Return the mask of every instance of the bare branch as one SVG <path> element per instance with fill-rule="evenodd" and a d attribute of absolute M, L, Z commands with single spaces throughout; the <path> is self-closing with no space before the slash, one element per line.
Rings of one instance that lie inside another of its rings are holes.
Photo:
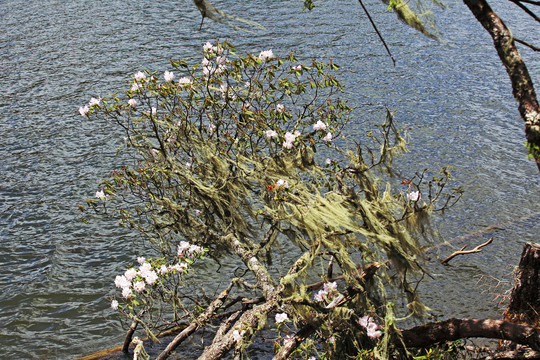
<path fill-rule="evenodd" d="M 474 253 L 480 252 L 482 247 L 489 245 L 493 240 L 492 236 L 488 241 L 482 244 L 475 247 L 474 249 L 470 250 L 464 250 L 467 246 L 468 245 L 463 246 L 460 250 L 455 252 L 448 257 L 444 260 L 441 261 L 441 265 L 447 263 L 453 258 L 459 255 Z"/>

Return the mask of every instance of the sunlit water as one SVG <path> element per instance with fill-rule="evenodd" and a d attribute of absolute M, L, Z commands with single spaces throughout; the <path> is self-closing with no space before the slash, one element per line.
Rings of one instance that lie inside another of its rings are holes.
<path fill-rule="evenodd" d="M 260 22 L 267 29 L 246 33 L 207 20 L 199 32 L 200 16 L 191 1 L 37 1 L 3 0 L 0 9 L 0 359 L 67 359 L 120 343 L 121 335 L 108 304 L 114 276 L 141 251 L 131 236 L 113 223 L 97 220 L 87 224 L 80 223 L 77 205 L 95 193 L 98 184 L 119 162 L 113 156 L 122 139 L 109 125 L 84 120 L 76 110 L 90 98 L 122 89 L 130 75 L 142 69 L 168 70 L 169 58 L 188 58 L 199 62 L 202 43 L 218 38 L 230 38 L 241 52 L 272 49 L 279 56 L 294 51 L 301 60 L 315 56 L 342 64 L 341 75 L 348 88 L 347 95 L 359 108 L 351 134 L 364 132 L 366 124 L 383 119 L 385 106 L 397 112 L 397 121 L 409 131 L 411 152 L 396 162 L 396 168 L 406 178 L 421 169 L 452 165 L 457 185 L 463 186 L 466 195 L 458 206 L 433 221 L 443 240 L 450 240 L 499 223 L 503 229 L 476 234 L 466 240 L 475 246 L 493 235 L 496 242 L 479 254 L 455 259 L 451 266 L 441 267 L 435 257 L 429 268 L 434 279 L 425 282 L 421 292 L 436 316 L 498 316 L 496 307 L 475 283 L 482 274 L 503 277 L 518 260 L 524 242 L 539 240 L 540 182 L 535 165 L 525 157 L 523 124 L 512 96 L 509 81 L 487 35 L 461 3 L 450 4 L 439 24 L 447 43 L 434 43 L 401 24 L 376 1 L 368 4 L 398 63 L 394 68 L 356 1 L 323 1 L 315 11 L 301 13 L 301 1 L 213 1 L 231 13 Z M 537 26 L 516 21 L 514 32 L 529 41 L 540 38 Z M 535 82 L 540 84 L 540 60 L 526 48 L 522 52 Z M 520 14 L 508 4 L 504 11 Z M 441 248 L 441 257 L 453 249 Z"/>

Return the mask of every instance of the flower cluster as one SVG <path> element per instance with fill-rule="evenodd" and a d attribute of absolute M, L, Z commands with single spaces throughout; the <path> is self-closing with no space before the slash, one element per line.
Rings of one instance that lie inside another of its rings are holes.
<path fill-rule="evenodd" d="M 378 324 L 376 324 L 373 318 L 369 316 L 362 316 L 358 321 L 359 324 L 366 329 L 368 337 L 371 339 L 375 339 L 379 338 L 382 334 L 382 333 L 379 329 L 379 328 Z"/>
<path fill-rule="evenodd" d="M 178 246 L 178 250 L 177 255 L 180 257 L 185 257 L 189 258 L 196 257 L 203 255 L 205 250 L 199 246 L 198 245 L 190 244 L 189 242 L 185 241 L 181 241 L 179 245 Z"/>
<path fill-rule="evenodd" d="M 283 143 L 283 147 L 288 149 L 292 149 L 294 141 L 301 135 L 301 134 L 298 130 L 293 133 L 289 132 L 286 132 L 285 136 L 285 140 Z"/>
<path fill-rule="evenodd" d="M 265 50 L 267 51 L 262 51 L 259 55 L 259 59 L 264 62 L 265 62 L 273 58 L 274 56 L 272 50 Z"/>
<path fill-rule="evenodd" d="M 314 300 L 320 302 L 327 300 L 330 300 L 338 294 L 337 287 L 337 283 L 335 282 L 329 282 L 331 283 L 326 283 L 323 285 L 323 289 L 318 291 L 316 295 L 315 293 Z"/>
<path fill-rule="evenodd" d="M 87 105 L 80 107 L 79 108 L 79 112 L 81 116 L 86 117 L 87 117 L 90 110 L 93 106 L 99 106 L 101 102 L 101 98 L 94 98 L 92 97 Z"/>

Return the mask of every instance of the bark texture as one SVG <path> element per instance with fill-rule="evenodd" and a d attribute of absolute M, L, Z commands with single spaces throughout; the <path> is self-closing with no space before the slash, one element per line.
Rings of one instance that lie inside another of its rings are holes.
<path fill-rule="evenodd" d="M 540 329 L 540 279 L 539 275 L 540 265 L 540 244 L 527 243 L 524 247 L 521 257 L 520 263 L 517 271 L 515 283 L 511 296 L 509 305 L 504 315 L 504 320 L 515 322 L 521 324 L 526 324 Z"/>
<path fill-rule="evenodd" d="M 525 131 L 528 144 L 537 149 L 530 152 L 534 157 L 539 170 L 540 170 L 540 154 L 537 150 L 540 149 L 540 109 L 532 81 L 526 66 L 516 46 L 512 35 L 510 31 L 499 17 L 490 7 L 486 0 L 463 0 L 477 19 L 488 32 L 492 38 L 500 59 L 504 65 L 510 78 L 513 90 L 513 94 L 518 103 L 518 107 L 521 117 L 525 122 Z"/>
<path fill-rule="evenodd" d="M 533 350 L 540 351 L 540 330 L 533 327 L 502 320 L 482 319 L 457 319 L 453 318 L 448 320 L 440 322 L 426 324 L 402 331 L 403 339 L 405 346 L 410 347 L 428 347 L 440 342 L 447 341 L 452 341 L 464 338 L 477 337 L 508 340 L 531 347 Z"/>

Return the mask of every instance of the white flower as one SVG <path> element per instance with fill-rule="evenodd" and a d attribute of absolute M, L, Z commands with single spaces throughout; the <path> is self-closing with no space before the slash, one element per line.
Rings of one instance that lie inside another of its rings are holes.
<path fill-rule="evenodd" d="M 81 116 L 88 116 L 89 111 L 89 107 L 86 105 L 83 107 L 79 107 L 79 112 Z"/>
<path fill-rule="evenodd" d="M 215 62 L 216 60 L 216 64 L 221 65 L 225 65 L 228 61 L 228 59 L 224 56 L 217 56 Z"/>
<path fill-rule="evenodd" d="M 144 281 L 138 281 L 134 283 L 133 286 L 134 291 L 140 293 L 145 290 L 145 285 Z"/>
<path fill-rule="evenodd" d="M 89 105 L 90 107 L 95 105 L 99 105 L 101 100 L 100 98 L 91 98 L 89 102 Z"/>
<path fill-rule="evenodd" d="M 143 265 L 144 264 L 146 259 L 143 257 L 139 257 L 138 256 L 137 261 L 140 265 Z"/>
<path fill-rule="evenodd" d="M 141 85 L 136 82 L 134 83 L 133 83 L 131 87 L 131 91 L 137 91 L 140 87 L 141 89 Z"/>
<path fill-rule="evenodd" d="M 175 76 L 174 75 L 173 73 L 169 71 L 165 71 L 163 77 L 164 75 L 164 80 L 167 82 L 169 82 L 173 81 Z"/>
<path fill-rule="evenodd" d="M 132 293 L 132 291 L 130 287 L 126 287 L 124 288 L 123 288 L 122 292 L 122 296 L 127 299 L 131 297 Z"/>
<path fill-rule="evenodd" d="M 151 113 L 152 115 L 156 115 L 157 113 L 157 109 L 154 107 L 151 108 Z"/>
<path fill-rule="evenodd" d="M 200 246 L 196 245 L 190 245 L 189 249 L 187 251 L 187 255 L 190 256 L 197 255 L 201 254 L 203 250 Z"/>
<path fill-rule="evenodd" d="M 140 81 L 141 80 L 146 79 L 146 75 L 142 72 L 140 71 L 135 74 L 134 73 L 134 78 L 136 81 Z"/>
<path fill-rule="evenodd" d="M 152 270 L 152 266 L 151 264 L 147 262 L 143 262 L 140 267 L 139 270 L 140 273 L 147 272 Z"/>
<path fill-rule="evenodd" d="M 272 130 L 268 130 L 267 129 L 266 134 L 267 139 L 273 139 L 277 138 L 278 134 L 276 131 Z"/>
<path fill-rule="evenodd" d="M 293 66 L 292 69 L 296 71 L 300 71 L 304 68 L 301 67 L 303 66 L 299 64 L 300 65 Z"/>
<path fill-rule="evenodd" d="M 279 113 L 283 113 L 285 109 L 285 106 L 282 104 L 277 104 L 276 107 L 276 111 Z"/>
<path fill-rule="evenodd" d="M 124 274 L 125 278 L 129 281 L 131 281 L 137 276 L 138 272 L 135 268 L 131 268 L 127 270 L 126 270 Z"/>
<path fill-rule="evenodd" d="M 177 256 L 182 256 L 186 255 L 191 245 L 189 242 L 185 241 L 181 241 L 179 245 L 178 246 Z"/>
<path fill-rule="evenodd" d="M 233 339 L 237 342 L 241 340 L 242 336 L 245 334 L 245 330 L 237 331 L 239 330 L 234 330 L 232 334 Z"/>
<path fill-rule="evenodd" d="M 121 275 L 117 275 L 115 278 L 115 282 L 114 282 L 116 287 L 124 289 L 127 288 L 131 287 L 131 281 L 126 278 L 125 276 Z"/>
<path fill-rule="evenodd" d="M 288 320 L 288 315 L 285 313 L 278 313 L 280 314 L 276 314 L 275 318 L 275 322 L 278 324 L 283 322 L 287 320 Z"/>
<path fill-rule="evenodd" d="M 160 275 L 163 275 L 169 272 L 169 268 L 167 266 L 163 265 L 162 264 L 158 271 Z"/>
<path fill-rule="evenodd" d="M 201 215 L 202 213 L 202 211 L 198 209 L 196 209 L 195 212 L 196 215 Z"/>
<path fill-rule="evenodd" d="M 326 130 L 327 126 L 325 123 L 320 120 L 315 124 L 313 125 L 313 129 L 317 131 L 320 130 Z"/>
<path fill-rule="evenodd" d="M 276 182 L 276 186 L 279 187 L 284 188 L 288 188 L 289 186 L 288 182 L 282 179 L 280 179 Z"/>
<path fill-rule="evenodd" d="M 158 156 L 160 152 L 159 151 L 158 149 L 152 149 L 151 152 L 153 156 Z"/>
<path fill-rule="evenodd" d="M 272 50 L 265 50 L 267 51 L 262 51 L 259 55 L 259 59 L 264 62 L 273 58 L 274 56 Z"/>
<path fill-rule="evenodd" d="M 103 190 L 100 190 L 96 192 L 95 197 L 101 200 L 105 200 L 106 198 L 106 197 Z"/>
<path fill-rule="evenodd" d="M 213 53 L 214 51 L 214 47 L 210 42 L 206 42 L 205 46 L 204 44 L 203 46 L 203 50 L 206 52 Z"/>
<path fill-rule="evenodd" d="M 129 107 L 130 106 L 134 108 L 138 107 L 137 106 L 137 101 L 135 99 L 132 99 L 128 100 Z"/>
<path fill-rule="evenodd" d="M 151 270 L 149 271 L 148 271 L 141 273 L 141 275 L 145 280 L 148 285 L 152 285 L 158 280 L 158 276 L 156 272 L 152 270 Z"/>
<path fill-rule="evenodd" d="M 111 307 L 113 310 L 117 310 L 119 305 L 118 301 L 115 299 L 111 301 Z"/>
<path fill-rule="evenodd" d="M 332 137 L 333 138 L 331 133 L 330 132 L 322 139 L 324 142 L 328 142 L 332 141 Z"/>
<path fill-rule="evenodd" d="M 178 82 L 179 82 L 180 85 L 184 85 L 192 83 L 190 79 L 186 77 L 181 77 L 183 78 L 180 78 Z"/>
<path fill-rule="evenodd" d="M 332 160 L 329 158 L 328 157 L 325 161 L 326 166 L 327 165 L 331 165 L 332 164 Z"/>
<path fill-rule="evenodd" d="M 416 202 L 417 201 L 421 198 L 419 191 L 415 191 L 417 192 L 412 192 L 407 194 L 406 197 L 407 200 L 410 201 Z"/>

